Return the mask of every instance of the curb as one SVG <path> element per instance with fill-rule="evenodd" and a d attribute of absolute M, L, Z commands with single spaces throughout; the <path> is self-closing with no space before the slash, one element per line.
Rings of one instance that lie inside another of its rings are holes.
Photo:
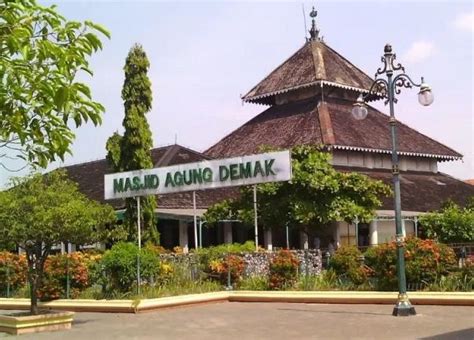
<path fill-rule="evenodd" d="M 290 292 L 284 291 L 222 291 L 216 292 L 176 296 L 151 299 L 132 300 L 57 300 L 39 303 L 39 308 L 80 312 L 101 312 L 124 313 L 134 313 L 197 304 L 216 302 L 255 302 L 306 303 L 347 304 L 395 304 L 398 294 L 397 292 L 362 292 L 330 291 L 306 292 L 294 291 Z M 474 306 L 474 292 L 413 292 L 408 295 L 413 305 L 438 305 L 461 306 Z M 0 309 L 11 310 L 22 310 L 29 309 L 30 299 L 14 299 L 0 298 Z"/>
<path fill-rule="evenodd" d="M 73 311 L 78 312 L 102 312 L 125 313 L 136 313 L 136 306 L 139 301 L 129 300 L 86 300 L 80 299 L 74 300 L 60 299 L 47 302 L 39 302 L 37 306 L 41 309 Z M 0 298 L 0 309 L 11 310 L 28 310 L 30 307 L 30 299 L 14 299 Z"/>
<path fill-rule="evenodd" d="M 304 303 L 319 303 L 342 304 L 395 304 L 398 296 L 398 292 L 351 292 L 335 291 L 313 292 L 291 292 L 269 291 L 256 292 L 254 291 L 237 291 L 230 294 L 229 301 L 234 302 L 281 302 Z M 414 292 L 409 294 L 411 303 L 417 305 L 440 305 L 463 306 L 474 306 L 474 293 L 468 293 L 460 292 L 450 293 Z"/>

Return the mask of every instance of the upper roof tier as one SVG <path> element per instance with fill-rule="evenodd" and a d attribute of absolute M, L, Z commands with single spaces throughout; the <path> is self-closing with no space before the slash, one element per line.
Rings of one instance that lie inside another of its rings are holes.
<path fill-rule="evenodd" d="M 373 81 L 370 77 L 350 62 L 319 39 L 307 41 L 297 52 L 279 66 L 258 84 L 242 97 L 243 101 L 264 104 L 275 104 L 277 95 L 305 88 L 319 86 L 324 86 L 335 87 L 361 93 L 368 93 Z"/>

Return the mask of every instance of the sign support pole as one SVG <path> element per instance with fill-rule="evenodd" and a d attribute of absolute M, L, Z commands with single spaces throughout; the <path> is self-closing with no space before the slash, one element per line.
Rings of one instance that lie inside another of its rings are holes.
<path fill-rule="evenodd" d="M 253 187 L 253 195 L 254 213 L 254 217 L 255 235 L 255 241 L 256 251 L 258 251 L 258 220 L 257 201 L 257 187 L 255 184 Z"/>
<path fill-rule="evenodd" d="M 359 229 L 359 221 L 357 217 L 357 215 L 354 221 L 355 229 L 355 244 L 357 248 L 359 245 L 358 237 Z"/>
<path fill-rule="evenodd" d="M 201 217 L 199 224 L 199 246 L 200 248 L 204 247 L 202 245 L 202 230 L 203 222 Z"/>
<path fill-rule="evenodd" d="M 69 299 L 70 299 L 70 283 L 69 256 L 71 252 L 71 246 L 70 242 L 67 242 L 66 255 L 66 298 Z"/>
<path fill-rule="evenodd" d="M 140 262 L 141 242 L 141 221 L 140 196 L 138 196 L 137 199 L 137 219 L 138 239 L 138 245 L 137 266 L 137 290 L 138 296 L 140 293 L 141 278 L 140 271 Z"/>
<path fill-rule="evenodd" d="M 194 233 L 195 249 L 198 249 L 198 239 L 197 226 L 197 222 L 196 203 L 196 193 L 197 192 L 193 191 L 193 209 L 194 227 Z"/>

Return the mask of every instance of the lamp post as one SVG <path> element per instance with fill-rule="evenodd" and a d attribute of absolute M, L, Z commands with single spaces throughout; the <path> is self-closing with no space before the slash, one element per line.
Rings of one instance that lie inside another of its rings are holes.
<path fill-rule="evenodd" d="M 392 169 L 394 196 L 394 204 L 396 228 L 397 260 L 397 273 L 399 294 L 398 299 L 392 314 L 395 316 L 407 316 L 416 314 L 415 308 L 411 305 L 406 292 L 406 283 L 404 249 L 404 239 L 401 222 L 401 205 L 399 171 L 397 148 L 396 119 L 394 113 L 394 105 L 397 101 L 396 95 L 400 93 L 403 87 L 408 88 L 419 87 L 418 99 L 420 104 L 424 106 L 428 106 L 432 103 L 434 98 L 430 88 L 421 77 L 421 84 L 415 83 L 405 72 L 404 67 L 398 63 L 395 64 L 396 55 L 392 51 L 391 45 L 387 44 L 384 49 L 384 54 L 381 59 L 384 66 L 378 69 L 375 75 L 375 79 L 369 91 L 365 96 L 361 95 L 353 105 L 352 114 L 356 120 L 364 120 L 368 113 L 366 99 L 371 100 L 379 98 L 385 98 L 385 104 L 389 104 L 390 114 L 390 122 L 392 153 Z M 385 74 L 386 79 L 378 77 Z"/>

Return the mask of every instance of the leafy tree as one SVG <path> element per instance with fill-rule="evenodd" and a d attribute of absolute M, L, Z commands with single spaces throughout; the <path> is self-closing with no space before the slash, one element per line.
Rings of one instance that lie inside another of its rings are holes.
<path fill-rule="evenodd" d="M 61 171 L 54 171 L 44 176 L 39 174 L 24 178 L 17 178 L 12 180 L 13 187 L 9 190 L 0 192 L 0 241 L 12 242 L 26 253 L 28 265 L 28 281 L 30 285 L 31 301 L 31 314 L 38 314 L 38 292 L 41 287 L 44 274 L 44 265 L 54 245 L 58 245 L 62 242 L 81 244 L 91 243 L 101 239 L 103 227 L 115 222 L 115 215 L 112 207 L 103 205 L 88 199 L 79 192 L 75 183 L 67 179 L 65 173 Z"/>
<path fill-rule="evenodd" d="M 423 226 L 427 236 L 431 238 L 436 238 L 441 242 L 447 243 L 466 242 L 472 242 L 474 239 L 474 206 L 472 203 L 463 208 L 453 202 L 449 201 L 442 209 L 424 215 L 420 218 L 420 222 Z M 470 202 L 474 202 L 472 198 Z"/>
<path fill-rule="evenodd" d="M 104 110 L 103 106 L 93 100 L 88 86 L 76 80 L 77 75 L 84 72 L 91 74 L 87 58 L 103 47 L 97 33 L 110 37 L 108 31 L 101 26 L 88 21 L 83 23 L 67 20 L 56 12 L 55 6 L 45 7 L 38 5 L 35 0 L 5 0 L 0 3 L 0 149 L 0 165 L 9 170 L 5 162 L 6 158 L 22 159 L 35 166 L 46 167 L 48 163 L 58 158 L 62 159 L 66 153 L 70 153 L 70 146 L 75 136 L 70 127 L 73 121 L 77 127 L 90 120 L 96 125 L 101 123 L 101 114 Z"/>
<path fill-rule="evenodd" d="M 343 221 L 352 222 L 356 217 L 361 221 L 369 221 L 373 216 L 374 210 L 381 205 L 380 197 L 389 195 L 391 191 L 389 187 L 380 181 L 373 180 L 362 174 L 350 172 L 337 172 L 330 163 L 330 155 L 311 146 L 297 146 L 292 151 L 292 180 L 288 182 L 281 182 L 261 184 L 257 186 L 259 223 L 267 228 L 288 224 L 300 228 L 307 233 L 313 229 L 322 227 L 333 221 Z M 253 189 L 249 187 L 243 187 L 239 198 L 235 200 L 229 200 L 221 202 L 209 208 L 205 215 L 206 220 L 211 224 L 223 219 L 233 218 L 241 220 L 245 223 L 253 223 Z"/>
<path fill-rule="evenodd" d="M 125 79 L 122 91 L 122 99 L 124 100 L 125 116 L 123 121 L 124 133 L 123 137 L 117 132 L 108 139 L 106 147 L 108 153 L 107 158 L 110 164 L 116 172 L 152 168 L 153 164 L 150 152 L 153 145 L 152 134 L 145 115 L 152 109 L 152 98 L 151 83 L 147 75 L 148 70 L 150 65 L 145 52 L 141 45 L 136 44 L 130 50 L 124 65 Z M 155 214 L 156 200 L 154 196 L 148 196 L 141 199 L 141 209 L 145 232 L 143 238 L 159 244 L 159 236 L 156 226 Z M 129 240 L 133 240 L 136 234 L 137 208 L 135 199 L 129 197 L 126 202 L 125 222 L 129 231 Z"/>

